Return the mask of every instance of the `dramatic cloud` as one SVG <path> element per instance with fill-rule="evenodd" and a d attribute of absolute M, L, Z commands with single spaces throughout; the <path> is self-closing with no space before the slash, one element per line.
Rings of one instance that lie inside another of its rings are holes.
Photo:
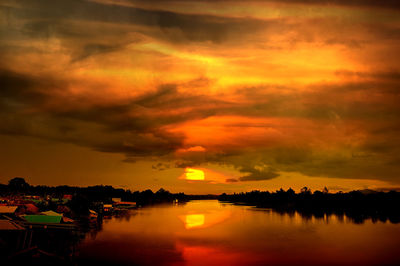
<path fill-rule="evenodd" d="M 380 181 L 395 185 L 400 184 L 400 105 L 399 84 L 400 6 L 398 1 L 256 1 L 121 1 L 104 0 L 88 1 L 6 1 L 0 4 L 0 120 L 0 136 L 29 137 L 88 148 L 93 151 L 122 155 L 126 163 L 149 162 L 148 171 L 156 172 L 159 177 L 174 169 L 203 167 L 205 174 L 218 176 L 213 182 L 231 186 L 261 183 L 288 175 L 320 178 Z M 205 169 L 212 166 L 233 169 L 235 174 L 222 174 Z M 145 183 L 149 180 L 140 175 L 146 170 L 140 169 L 134 176 Z"/>

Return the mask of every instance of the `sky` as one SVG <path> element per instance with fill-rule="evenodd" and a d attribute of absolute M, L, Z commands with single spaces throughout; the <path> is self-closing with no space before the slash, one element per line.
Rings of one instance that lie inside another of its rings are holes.
<path fill-rule="evenodd" d="M 136 190 L 165 188 L 170 191 L 195 194 L 266 190 L 309 187 L 314 190 L 327 186 L 329 190 L 400 188 L 400 1 L 348 0 L 291 0 L 287 1 L 187 0 L 36 0 L 0 0 L 0 184 L 16 176 L 24 177 L 29 184 L 86 186 L 100 184 Z"/>

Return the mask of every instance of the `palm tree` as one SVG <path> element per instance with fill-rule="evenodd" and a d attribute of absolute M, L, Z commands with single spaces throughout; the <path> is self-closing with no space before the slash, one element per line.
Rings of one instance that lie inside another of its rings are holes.
<path fill-rule="evenodd" d="M 305 187 L 302 188 L 301 191 L 302 194 L 311 194 L 311 189 L 309 189 L 309 188 L 305 186 Z"/>

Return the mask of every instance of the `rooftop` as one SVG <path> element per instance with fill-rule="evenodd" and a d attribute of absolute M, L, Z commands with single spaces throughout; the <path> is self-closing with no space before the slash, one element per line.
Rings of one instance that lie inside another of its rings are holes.
<path fill-rule="evenodd" d="M 21 226 L 9 220 L 0 220 L 0 230 L 24 230 L 24 227 Z"/>

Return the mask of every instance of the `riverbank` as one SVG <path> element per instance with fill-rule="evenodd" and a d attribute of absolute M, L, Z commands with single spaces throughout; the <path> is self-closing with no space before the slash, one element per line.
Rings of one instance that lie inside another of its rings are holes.
<path fill-rule="evenodd" d="M 270 208 L 277 212 L 290 214 L 296 212 L 305 217 L 323 217 L 327 215 L 347 216 L 357 223 L 361 223 L 367 219 L 371 219 L 374 221 L 384 221 L 388 220 L 393 223 L 400 223 L 400 193 L 395 191 L 385 192 L 381 192 L 369 191 L 365 192 L 361 191 L 354 191 L 346 193 L 332 193 L 317 191 L 313 193 L 309 190 L 304 190 L 300 193 L 296 193 L 290 189 L 286 191 L 280 190 L 275 192 L 261 191 L 253 191 L 244 193 L 226 194 L 222 194 L 217 198 L 221 201 L 230 202 L 236 204 L 254 206 L 260 208 Z"/>

